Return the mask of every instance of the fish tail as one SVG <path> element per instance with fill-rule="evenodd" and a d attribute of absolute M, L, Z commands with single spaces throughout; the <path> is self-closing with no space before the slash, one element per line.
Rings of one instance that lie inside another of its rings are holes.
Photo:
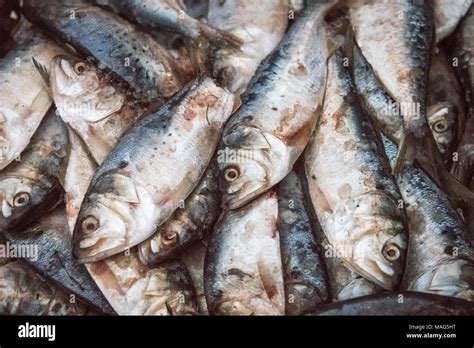
<path fill-rule="evenodd" d="M 234 35 L 225 31 L 220 30 L 212 27 L 203 22 L 199 22 L 200 24 L 200 29 L 203 36 L 212 43 L 218 46 L 225 47 L 231 47 L 235 49 L 240 49 L 243 43 L 241 39 Z"/>
<path fill-rule="evenodd" d="M 452 204 L 456 207 L 461 207 L 465 206 L 474 207 L 474 193 L 455 178 L 448 170 L 445 165 L 436 143 L 430 132 L 425 133 L 425 136 L 418 138 L 404 129 L 401 139 L 398 153 L 393 171 L 393 176 L 398 177 L 406 165 L 416 164 L 420 168 L 442 189 L 447 193 Z"/>

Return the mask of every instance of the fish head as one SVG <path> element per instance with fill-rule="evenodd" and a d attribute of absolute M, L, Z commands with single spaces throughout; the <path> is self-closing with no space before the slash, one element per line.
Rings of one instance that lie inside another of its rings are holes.
<path fill-rule="evenodd" d="M 49 191 L 50 193 L 51 185 L 43 185 L 41 181 L 26 177 L 7 176 L 0 179 L 0 196 L 1 208 L 0 225 L 3 227 L 11 227 L 22 221 L 26 214 L 30 212 L 32 208 L 46 201 Z"/>
<path fill-rule="evenodd" d="M 399 283 L 403 274 L 407 244 L 406 230 L 402 214 L 394 200 L 383 192 L 373 192 L 363 195 L 354 202 L 355 206 L 352 216 L 354 223 L 351 227 L 350 236 L 351 251 L 349 255 L 344 255 L 343 260 L 357 273 L 385 289 L 390 290 L 396 287 Z"/>
<path fill-rule="evenodd" d="M 161 227 L 157 233 L 151 238 L 142 243 L 138 247 L 140 260 L 145 264 L 151 264 L 171 258 L 177 252 L 182 249 L 183 243 L 183 228 L 178 225 L 180 221 L 171 221 L 171 223 L 166 223 L 165 226 Z"/>
<path fill-rule="evenodd" d="M 433 136 L 441 153 L 446 156 L 449 156 L 451 148 L 454 143 L 457 119 L 458 115 L 456 106 L 449 102 L 440 102 L 442 103 L 437 103 L 429 107 L 427 113 L 427 117 L 429 125 L 432 131 Z"/>
<path fill-rule="evenodd" d="M 51 84 L 55 103 L 62 117 L 67 121 L 75 118 L 79 118 L 89 122 L 97 122 L 114 113 L 119 111 L 123 106 L 125 101 L 125 96 L 117 91 L 109 82 L 104 73 L 89 62 L 74 57 L 64 56 L 61 55 L 54 58 L 51 64 Z"/>
<path fill-rule="evenodd" d="M 74 230 L 73 238 L 74 254 L 77 259 L 81 262 L 92 262 L 97 261 L 114 254 L 124 249 L 123 246 L 126 242 L 127 226 L 126 220 L 121 212 L 125 208 L 119 202 L 100 194 L 94 194 L 89 197 L 83 202 Z"/>
<path fill-rule="evenodd" d="M 222 204 L 225 209 L 235 209 L 241 207 L 267 190 L 272 185 L 273 177 L 281 176 L 281 169 L 278 163 L 269 163 L 270 158 L 273 160 L 286 152 L 281 148 L 282 143 L 270 135 L 265 135 L 257 128 L 244 126 L 240 126 L 229 132 L 223 137 L 223 146 L 219 149 L 217 158 L 219 169 L 219 188 L 222 194 Z M 267 155 L 269 151 L 272 151 L 272 156 Z M 287 163 L 282 159 L 281 163 Z"/>

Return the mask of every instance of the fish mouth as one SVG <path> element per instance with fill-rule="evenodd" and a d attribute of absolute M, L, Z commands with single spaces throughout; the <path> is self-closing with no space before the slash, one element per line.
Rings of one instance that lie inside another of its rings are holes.
<path fill-rule="evenodd" d="M 65 71 L 73 72 L 72 66 L 67 57 L 61 55 L 53 58 L 52 66 L 54 80 L 57 86 L 57 90 L 63 90 L 67 88 L 71 85 L 72 76 Z"/>
<path fill-rule="evenodd" d="M 81 240 L 78 245 L 74 246 L 73 250 L 73 254 L 77 261 L 82 264 L 86 263 L 90 263 L 100 261 L 129 249 L 129 246 L 124 242 L 119 242 L 120 244 L 114 247 L 108 248 L 104 250 L 99 249 L 102 244 L 110 243 L 110 241 L 117 242 L 116 239 L 104 237 L 98 240 L 96 244 L 88 248 L 82 248 L 79 244 L 87 239 Z"/>
<path fill-rule="evenodd" d="M 385 289 L 386 290 L 393 290 L 398 285 L 401 278 L 401 273 L 396 271 L 396 268 L 385 261 L 381 259 L 364 257 L 362 261 L 344 258 L 343 259 L 348 266 L 352 270 L 368 280 Z"/>
<path fill-rule="evenodd" d="M 231 194 L 224 192 L 222 196 L 222 208 L 226 210 L 232 210 L 237 209 L 242 207 L 266 191 L 262 188 L 260 189 L 257 188 L 243 195 L 236 194 L 239 192 Z"/>

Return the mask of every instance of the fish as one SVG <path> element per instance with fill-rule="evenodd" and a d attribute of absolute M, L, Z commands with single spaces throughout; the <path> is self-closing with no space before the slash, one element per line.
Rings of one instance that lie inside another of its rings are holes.
<path fill-rule="evenodd" d="M 411 164 L 415 162 L 451 194 L 453 198 L 462 201 L 473 197 L 466 197 L 463 187 L 452 177 L 444 166 L 442 157 L 438 150 L 427 121 L 427 98 L 428 74 L 431 63 L 431 54 L 434 47 L 434 24 L 433 3 L 429 1 L 413 1 L 409 0 L 391 1 L 358 0 L 349 2 L 349 15 L 355 39 L 363 55 L 367 60 L 387 92 L 394 100 L 400 109 L 403 120 L 403 127 L 397 160 L 397 164 L 393 167 L 393 172 L 397 177 L 405 164 Z"/>
<path fill-rule="evenodd" d="M 180 68 L 165 49 L 158 44 L 150 35 L 140 31 L 117 15 L 90 4 L 86 1 L 76 0 L 65 2 L 58 0 L 54 0 L 47 2 L 39 2 L 31 0 L 25 0 L 21 9 L 24 15 L 52 38 L 62 43 L 67 42 L 81 54 L 93 60 L 116 77 L 116 86 L 126 90 L 131 89 L 131 93 L 145 105 L 156 108 L 160 106 L 170 97 L 180 90 L 187 81 L 182 78 Z"/>
<path fill-rule="evenodd" d="M 192 281 L 184 265 L 178 261 L 165 264 L 159 268 L 150 268 L 140 262 L 137 248 L 133 248 L 104 260 L 84 265 L 105 297 L 118 315 L 171 315 L 198 314 L 195 291 L 192 285 Z M 96 170 L 97 165 L 88 152 L 86 146 L 75 132 L 69 127 L 71 144 L 68 167 L 66 171 L 64 187 L 66 192 L 65 196 L 67 217 L 70 233 L 72 233 L 79 213 L 81 204 Z"/>
<path fill-rule="evenodd" d="M 178 208 L 171 218 L 159 227 L 152 237 L 141 243 L 138 247 L 140 260 L 145 264 L 151 265 L 175 258 L 179 256 L 210 233 L 220 213 L 220 198 L 217 180 L 217 162 L 213 160 L 202 177 L 199 183 L 191 194 L 185 200 L 183 206 Z"/>
<path fill-rule="evenodd" d="M 141 25 L 151 28 L 161 28 L 178 33 L 187 38 L 194 40 L 200 40 L 205 39 L 218 46 L 239 48 L 242 42 L 238 37 L 224 31 L 219 30 L 208 25 L 204 22 L 194 18 L 188 14 L 185 6 L 182 1 L 170 0 L 150 0 L 145 2 L 136 0 L 96 0 L 96 4 L 104 6 L 132 21 L 138 22 Z"/>
<path fill-rule="evenodd" d="M 66 128 L 60 117 L 56 115 L 56 109 L 52 106 L 44 118 L 39 127 L 32 137 L 30 143 L 22 153 L 18 161 L 13 162 L 0 172 L 0 201 L 1 205 L 0 230 L 9 230 L 20 225 L 24 226 L 36 220 L 54 207 L 61 201 L 63 192 L 60 181 L 67 159 L 68 136 Z"/>
<path fill-rule="evenodd" d="M 36 130 L 52 104 L 52 100 L 43 79 L 35 67 L 35 63 L 47 67 L 54 56 L 63 52 L 59 47 L 36 32 L 29 23 L 23 22 L 14 37 L 17 46 L 0 59 L 0 170 L 4 169 L 19 156 L 27 146 Z"/>
<path fill-rule="evenodd" d="M 205 295 L 204 286 L 204 272 L 205 258 L 207 250 L 208 238 L 205 237 L 204 239 L 199 241 L 192 246 L 188 251 L 181 256 L 181 259 L 185 265 L 188 270 L 196 291 L 196 298 L 198 303 L 199 313 L 203 315 L 209 315 L 209 313 Z"/>
<path fill-rule="evenodd" d="M 398 184 L 404 203 L 408 222 L 409 238 L 405 271 L 401 289 L 410 291 L 427 292 L 445 296 L 457 297 L 470 301 L 474 301 L 474 249 L 467 237 L 467 230 L 461 218 L 451 204 L 445 193 L 419 168 L 406 166 L 398 179 Z M 394 162 L 397 150 L 395 145 L 385 138 L 384 143 L 386 151 L 390 159 Z"/>
<path fill-rule="evenodd" d="M 461 97 L 459 84 L 444 54 L 440 52 L 433 56 L 429 79 L 428 108 L 427 115 L 428 123 L 439 150 L 447 166 L 452 159 L 452 153 L 457 137 L 464 125 L 464 102 Z M 403 130 L 403 120 L 400 108 L 395 101 L 385 90 L 375 75 L 373 70 L 356 45 L 353 52 L 354 64 L 353 74 L 355 85 L 365 112 L 369 115 L 376 126 L 392 141 L 399 144 L 402 138 Z"/>
<path fill-rule="evenodd" d="M 263 60 L 273 51 L 285 34 L 288 23 L 288 0 L 251 1 L 229 0 L 224 1 L 218 0 L 209 0 L 207 18 L 208 24 L 215 28 L 226 32 L 238 38 L 243 42 L 239 50 L 231 47 L 215 47 L 210 53 L 210 59 L 214 75 L 221 85 L 225 85 L 232 93 L 239 95 L 245 90 L 252 77 Z"/>
<path fill-rule="evenodd" d="M 79 59 L 72 56 L 56 56 L 51 63 L 50 81 L 54 102 L 63 121 L 69 125 L 79 134 L 87 146 L 89 152 L 97 163 L 102 163 L 121 137 L 145 112 L 139 105 L 135 105 L 126 94 L 116 89 L 104 73 L 86 60 Z"/>
<path fill-rule="evenodd" d="M 380 140 L 369 119 L 360 106 L 349 70 L 344 64 L 344 53 L 338 48 L 328 61 L 328 76 L 326 93 L 322 113 L 317 127 L 305 153 L 305 171 L 312 203 L 325 235 L 333 248 L 342 251 L 341 259 L 349 269 L 387 290 L 392 290 L 400 283 L 403 271 L 407 242 L 404 214 L 398 205 L 401 198 Z"/>
<path fill-rule="evenodd" d="M 210 238 L 205 259 L 204 282 L 204 289 L 210 315 L 285 315 L 285 304 L 283 274 L 278 228 L 277 224 L 278 216 L 278 202 L 275 192 L 268 192 L 240 209 L 224 211 L 221 216 Z"/>
<path fill-rule="evenodd" d="M 452 60 L 456 63 L 455 70 L 464 90 L 467 105 L 466 122 L 464 132 L 456 150 L 457 156 L 457 161 L 453 161 L 451 171 L 455 177 L 468 187 L 474 174 L 474 49 L 473 45 L 474 39 L 474 6 L 471 6 L 470 10 L 461 22 L 454 35 L 454 47 Z"/>
<path fill-rule="evenodd" d="M 101 312 L 109 314 L 116 314 L 89 275 L 84 265 L 78 264 L 74 259 L 72 255 L 72 243 L 66 216 L 65 206 L 62 204 L 52 211 L 52 212 L 41 217 L 31 225 L 23 229 L 13 229 L 5 232 L 5 237 L 14 245 L 25 250 L 34 245 L 36 255 L 30 255 L 33 256 L 22 260 L 34 269 L 45 278 L 57 284 L 70 296 L 75 296 L 90 307 L 94 307 L 97 313 Z"/>
<path fill-rule="evenodd" d="M 219 170 L 219 178 L 222 195 L 222 204 L 225 209 L 237 209 L 271 188 L 283 179 L 291 170 L 294 164 L 305 148 L 318 119 L 317 109 L 321 107 L 326 81 L 326 62 L 329 55 L 323 17 L 335 3 L 331 1 L 313 2 L 292 26 L 284 38 L 273 52 L 259 68 L 251 84 L 242 97 L 242 105 L 226 124 L 220 147 Z"/>
<path fill-rule="evenodd" d="M 460 0 L 456 1 L 442 0 L 433 0 L 434 21 L 436 33 L 436 40 L 438 43 L 453 33 L 461 19 L 463 18 L 471 6 L 473 0 Z"/>
<path fill-rule="evenodd" d="M 315 238 L 305 205 L 302 185 L 296 173 L 292 171 L 280 184 L 278 188 L 278 225 L 285 291 L 285 309 L 287 315 L 299 315 L 329 300 L 326 271 L 320 247 Z"/>
<path fill-rule="evenodd" d="M 234 99 L 231 93 L 220 87 L 209 77 L 202 76 L 191 83 L 170 100 L 157 112 L 146 116 L 136 123 L 121 139 L 106 159 L 98 168 L 91 182 L 81 207 L 73 235 L 74 254 L 79 262 L 94 262 L 124 251 L 142 242 L 153 235 L 156 229 L 170 217 L 197 185 L 215 152 L 224 125 L 231 113 Z"/>
<path fill-rule="evenodd" d="M 470 302 L 465 300 L 444 296 L 415 292 L 404 292 L 402 293 L 381 293 L 376 295 L 366 296 L 327 305 L 323 308 L 319 308 L 311 315 L 326 316 L 362 316 L 366 315 L 385 316 L 389 315 L 408 316 L 421 316 L 436 315 L 440 316 L 463 315 L 474 315 L 474 305 Z"/>
<path fill-rule="evenodd" d="M 79 316 L 98 313 L 90 309 L 84 304 L 79 301 L 71 304 L 69 295 L 56 285 L 46 280 L 35 272 L 27 265 L 21 261 L 14 261 L 0 267 L 0 314 L 5 315 L 74 315 Z"/>

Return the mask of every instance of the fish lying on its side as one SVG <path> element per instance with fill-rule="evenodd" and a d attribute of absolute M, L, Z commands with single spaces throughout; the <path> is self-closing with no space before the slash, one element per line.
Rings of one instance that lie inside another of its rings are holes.
<path fill-rule="evenodd" d="M 123 136 L 104 162 L 97 169 L 81 207 L 73 235 L 74 253 L 80 262 L 93 262 L 121 252 L 138 244 L 151 237 L 156 228 L 166 221 L 192 191 L 199 181 L 210 161 L 221 135 L 223 126 L 232 111 L 233 97 L 228 91 L 217 86 L 213 80 L 203 76 L 188 85 L 157 112 L 142 118 Z"/>
<path fill-rule="evenodd" d="M 314 308 L 320 304 L 328 301 L 329 297 L 326 281 L 327 277 L 326 270 L 322 258 L 321 251 L 313 233 L 308 214 L 304 205 L 304 198 L 302 186 L 296 173 L 292 171 L 280 184 L 278 190 L 278 227 L 280 238 L 280 242 L 285 290 L 285 307 L 287 315 L 299 315 Z"/>
<path fill-rule="evenodd" d="M 188 14 L 182 1 L 170 0 L 150 0 L 146 1 L 134 0 L 96 0 L 96 4 L 104 6 L 123 16 L 144 26 L 153 28 L 158 27 L 172 31 L 194 40 L 200 40 L 202 37 L 218 46 L 228 46 L 238 48 L 241 44 L 241 40 L 237 37 L 229 33 L 214 28 L 199 20 L 192 17 Z"/>
<path fill-rule="evenodd" d="M 206 256 L 204 277 L 205 285 L 205 292 L 210 315 L 285 315 L 285 306 L 283 274 L 278 229 L 277 230 L 278 208 L 276 193 L 269 192 L 238 210 L 224 211 L 210 239 Z"/>
<path fill-rule="evenodd" d="M 14 261 L 0 267 L 0 314 L 6 315 L 81 315 L 92 314 L 86 306 L 79 301 L 72 304 L 70 296 L 57 286 L 48 282 L 38 275 L 28 266 L 20 261 Z"/>
<path fill-rule="evenodd" d="M 274 51 L 260 67 L 246 92 L 242 97 L 243 105 L 232 117 L 226 125 L 219 151 L 225 155 L 219 163 L 219 176 L 224 208 L 235 209 L 241 207 L 279 182 L 290 172 L 294 164 L 305 148 L 318 119 L 317 109 L 321 107 L 326 79 L 328 53 L 324 22 L 324 16 L 333 4 L 332 0 L 312 3 L 292 26 L 285 37 Z"/>
<path fill-rule="evenodd" d="M 453 199 L 459 202 L 474 199 L 474 194 L 465 191 L 463 186 L 449 174 L 443 163 L 443 158 L 438 150 L 427 121 L 427 90 L 432 48 L 434 44 L 433 34 L 434 30 L 433 5 L 431 1 L 419 1 L 405 0 L 389 1 L 367 0 L 355 0 L 349 2 L 350 12 L 350 19 L 357 43 L 366 59 L 373 68 L 375 73 L 388 93 L 402 110 L 403 126 L 396 164 L 393 169 L 393 173 L 398 176 L 405 165 L 415 162 L 449 192 Z"/>
<path fill-rule="evenodd" d="M 20 225 L 25 226 L 53 208 L 61 201 L 63 192 L 60 182 L 60 177 L 65 167 L 67 159 L 68 136 L 66 127 L 59 116 L 55 114 L 56 110 L 53 106 L 47 114 L 31 139 L 30 143 L 21 155 L 20 160 L 10 163 L 4 170 L 0 171 L 0 201 L 1 205 L 0 230 L 10 230 L 14 227 Z"/>
<path fill-rule="evenodd" d="M 463 127 L 465 121 L 464 110 L 465 105 L 460 92 L 461 88 L 444 54 L 440 52 L 433 56 L 429 79 L 430 83 L 430 88 L 428 96 L 428 109 L 427 116 L 429 125 L 438 147 L 446 163 L 450 162 L 452 158 L 452 153 L 458 134 Z M 358 47 L 354 45 L 354 80 L 356 88 L 361 100 L 361 104 L 377 126 L 385 135 L 398 144 L 401 140 L 403 131 L 403 120 L 401 114 L 402 110 L 384 89 L 378 80 L 373 70 L 361 53 Z"/>
<path fill-rule="evenodd" d="M 153 236 L 142 243 L 138 246 L 140 259 L 144 264 L 151 265 L 175 258 L 198 242 L 211 231 L 220 213 L 220 206 L 219 193 L 217 181 L 217 164 L 214 158 L 200 181 L 192 193 L 188 196 L 184 202 L 183 207 L 179 207 L 172 217 L 159 227 Z"/>
<path fill-rule="evenodd" d="M 162 267 L 153 269 L 142 264 L 139 260 L 137 249 L 133 248 L 125 253 L 113 256 L 105 260 L 85 265 L 89 273 L 116 312 L 120 315 L 144 315 L 197 314 L 198 312 L 193 286 L 186 269 L 178 262 L 167 264 Z M 80 206 L 97 166 L 88 153 L 85 145 L 77 135 L 70 129 L 71 147 L 68 166 L 65 179 L 66 202 L 67 218 L 72 233 L 80 209 Z"/>
<path fill-rule="evenodd" d="M 95 306 L 97 311 L 101 311 L 105 313 L 111 314 L 115 313 L 94 282 L 89 275 L 84 265 L 78 264 L 74 259 L 72 255 L 72 243 L 70 234 L 64 205 L 61 205 L 50 213 L 45 215 L 33 224 L 26 228 L 21 230 L 17 229 L 5 231 L 5 235 L 10 243 L 24 250 L 31 250 L 33 245 L 35 249 L 23 261 L 27 263 L 43 276 L 55 282 L 65 290 L 81 299 L 83 301 Z"/>
<path fill-rule="evenodd" d="M 22 21 L 21 26 L 15 36 L 16 48 L 0 59 L 0 171 L 18 157 L 26 147 L 51 105 L 52 101 L 42 76 L 37 70 L 38 66 L 48 67 L 52 58 L 63 52 L 59 47 L 34 31 L 30 24 Z"/>
<path fill-rule="evenodd" d="M 102 163 L 124 133 L 142 116 L 143 112 L 139 106 L 134 106 L 122 92 L 115 89 L 103 72 L 88 62 L 74 57 L 58 56 L 53 59 L 51 65 L 50 82 L 54 101 L 62 119 L 75 130 L 86 144 L 90 153 L 97 163 Z"/>
<path fill-rule="evenodd" d="M 283 37 L 288 23 L 288 0 L 245 1 L 235 0 L 209 0 L 207 19 L 210 25 L 228 33 L 240 39 L 243 43 L 239 50 L 229 47 L 216 48 L 211 54 L 214 74 L 221 84 L 227 86 L 232 93 L 239 94 L 243 92 L 263 59 L 274 49 Z"/>
<path fill-rule="evenodd" d="M 92 57 L 120 80 L 120 85 L 130 86 L 134 92 L 135 97 L 147 104 L 152 103 L 159 106 L 167 99 L 176 93 L 186 82 L 183 78 L 180 66 L 175 63 L 167 51 L 162 47 L 149 35 L 139 31 L 129 23 L 118 16 L 82 0 L 64 2 L 60 0 L 52 0 L 45 2 L 40 2 L 33 0 L 24 0 L 22 10 L 26 17 L 60 43 L 67 42 L 82 54 Z"/>
<path fill-rule="evenodd" d="M 355 89 L 348 70 L 344 65 L 342 51 L 338 49 L 328 61 L 328 79 L 322 115 L 305 155 L 305 168 L 312 202 L 323 230 L 329 242 L 335 250 L 342 250 L 341 259 L 347 267 L 383 288 L 390 290 L 398 285 L 402 277 L 406 248 L 406 232 L 404 226 L 403 214 L 397 205 L 401 198 L 395 183 L 390 173 L 390 167 L 377 134 L 359 105 Z"/>
<path fill-rule="evenodd" d="M 445 316 L 452 315 L 474 315 L 474 306 L 471 302 L 455 298 L 430 294 L 415 292 L 404 292 L 402 293 L 383 293 L 375 295 L 366 296 L 350 300 L 327 305 L 312 313 L 312 315 L 318 315 L 339 316 L 343 315 L 350 316 L 377 315 L 387 315 L 410 316 L 422 315 L 426 316 L 431 315 Z"/>
<path fill-rule="evenodd" d="M 433 3 L 434 17 L 434 21 L 436 32 L 436 41 L 439 42 L 447 37 L 452 33 L 453 33 L 461 19 L 463 18 L 469 9 L 472 3 L 472 0 L 458 0 L 454 1 L 450 0 L 434 0 Z"/>
<path fill-rule="evenodd" d="M 415 167 L 406 166 L 397 181 L 404 201 L 409 230 L 409 239 L 405 272 L 402 284 L 402 289 L 421 292 L 428 292 L 440 295 L 458 297 L 470 301 L 474 300 L 474 248 L 467 239 L 467 232 L 462 220 L 450 203 L 446 194 L 435 185 L 423 171 Z M 385 138 L 384 143 L 386 151 L 393 163 L 395 159 L 397 150 L 395 145 Z"/>

